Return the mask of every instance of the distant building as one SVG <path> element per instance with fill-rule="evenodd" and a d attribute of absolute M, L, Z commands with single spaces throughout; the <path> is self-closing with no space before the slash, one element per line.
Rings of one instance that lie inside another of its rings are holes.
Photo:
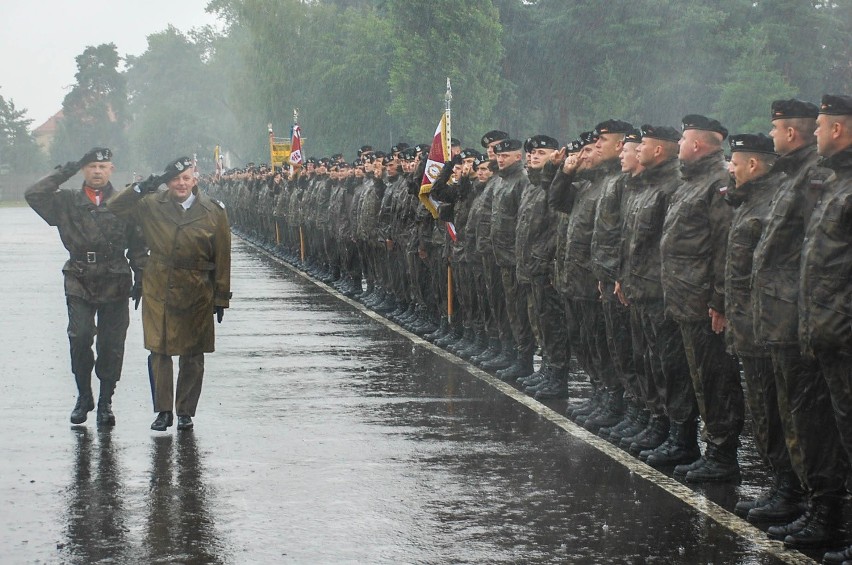
<path fill-rule="evenodd" d="M 63 118 L 63 113 L 61 109 L 33 131 L 33 135 L 40 148 L 47 154 L 49 154 L 51 146 L 56 134 L 59 121 Z"/>

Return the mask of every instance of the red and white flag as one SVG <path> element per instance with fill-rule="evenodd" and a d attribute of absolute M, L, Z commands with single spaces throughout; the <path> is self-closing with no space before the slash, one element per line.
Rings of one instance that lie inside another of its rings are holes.
<path fill-rule="evenodd" d="M 301 132 L 299 124 L 294 124 L 292 130 L 291 147 L 291 151 L 289 159 L 290 164 L 294 166 L 301 165 L 303 160 L 301 148 Z"/>
<path fill-rule="evenodd" d="M 449 158 L 447 154 L 446 132 L 447 120 L 446 112 L 444 113 L 436 129 L 430 149 L 423 178 L 421 181 L 421 186 L 419 196 L 420 201 L 430 212 L 436 220 L 438 216 L 437 203 L 431 198 L 430 193 L 434 182 L 439 175 L 445 163 Z"/>
<path fill-rule="evenodd" d="M 447 138 L 447 114 L 444 113 L 436 129 L 430 149 L 424 174 L 421 184 L 419 199 L 436 220 L 439 216 L 437 203 L 430 194 L 434 182 L 438 177 L 446 162 L 451 158 L 447 152 L 449 144 Z M 457 233 L 453 222 L 445 222 L 447 230 L 453 242 L 457 241 Z"/>

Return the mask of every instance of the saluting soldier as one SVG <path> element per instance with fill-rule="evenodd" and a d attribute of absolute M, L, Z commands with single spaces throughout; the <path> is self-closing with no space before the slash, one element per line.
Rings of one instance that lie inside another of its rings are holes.
<path fill-rule="evenodd" d="M 111 408 L 111 400 L 122 369 L 126 333 L 129 323 L 128 298 L 133 290 L 138 305 L 138 285 L 132 285 L 131 267 L 139 281 L 147 252 L 143 238 L 136 227 L 117 217 L 105 206 L 106 200 L 115 193 L 110 181 L 114 168 L 110 148 L 93 148 L 77 162 L 69 162 L 27 189 L 25 195 L 27 202 L 49 225 L 57 227 L 61 239 L 70 256 L 63 268 L 64 282 L 69 322 L 67 331 L 70 345 L 71 363 L 78 391 L 78 397 L 70 417 L 72 424 L 81 424 L 86 421 L 88 412 L 95 408 L 91 384 L 91 375 L 93 368 L 100 381 L 97 420 L 98 426 L 115 426 L 115 418 Z M 60 190 L 60 186 L 82 169 L 84 181 L 80 190 Z M 97 334 L 97 358 L 91 349 Z"/>
<path fill-rule="evenodd" d="M 230 287 L 231 241 L 227 215 L 222 204 L 199 192 L 191 158 L 181 157 L 167 165 L 163 174 L 129 187 L 109 201 L 108 208 L 121 218 L 133 219 L 141 226 L 151 250 L 143 282 L 143 327 L 145 347 L 150 351 L 149 367 L 156 418 L 150 428 L 163 432 L 173 424 L 173 411 L 177 411 L 179 431 L 192 428 L 201 390 L 204 371 L 204 353 L 213 352 L 215 343 L 213 317 L 221 322 L 231 297 Z M 173 369 L 172 358 L 180 356 L 176 396 L 173 387 Z M 168 191 L 157 192 L 162 183 L 167 183 Z"/>

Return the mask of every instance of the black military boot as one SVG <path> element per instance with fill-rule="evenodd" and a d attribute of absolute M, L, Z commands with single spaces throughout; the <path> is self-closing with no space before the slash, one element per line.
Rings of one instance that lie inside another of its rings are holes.
<path fill-rule="evenodd" d="M 92 411 L 95 407 L 91 386 L 91 375 L 85 376 L 75 376 L 75 380 L 78 388 L 78 397 L 70 417 L 71 424 L 81 424 L 86 421 L 88 412 Z"/>
<path fill-rule="evenodd" d="M 638 405 L 632 401 L 627 402 L 624 414 L 621 420 L 612 426 L 606 426 L 602 427 L 597 431 L 597 435 L 605 439 L 608 439 L 613 431 L 618 429 L 622 429 L 630 425 L 636 417 L 639 411 Z"/>
<path fill-rule="evenodd" d="M 770 491 L 768 499 L 761 504 L 756 503 L 747 513 L 747 519 L 754 523 L 765 523 L 769 522 L 780 523 L 786 523 L 802 514 L 805 508 L 805 494 L 797 477 L 793 476 L 783 476 L 778 479 L 774 488 Z"/>
<path fill-rule="evenodd" d="M 852 561 L 852 545 L 842 550 L 838 551 L 828 552 L 824 554 L 822 563 L 826 565 L 844 565 L 848 562 Z"/>
<path fill-rule="evenodd" d="M 655 415 L 650 418 L 648 427 L 633 438 L 632 442 L 629 447 L 629 452 L 637 457 L 642 450 L 653 449 L 664 443 L 668 436 L 669 426 L 669 421 L 667 417 L 663 415 Z"/>
<path fill-rule="evenodd" d="M 741 476 L 737 458 L 738 439 L 735 438 L 715 447 L 715 449 L 708 450 L 709 454 L 705 454 L 705 461 L 703 465 L 686 473 L 685 478 L 686 482 L 694 483 L 713 482 L 724 482 L 737 480 Z"/>
<path fill-rule="evenodd" d="M 683 480 L 689 472 L 696 470 L 703 466 L 707 463 L 707 458 L 711 456 L 712 450 L 716 447 L 709 443 L 705 450 L 705 454 L 697 458 L 692 462 L 676 465 L 673 471 L 673 477 L 680 480 Z"/>
<path fill-rule="evenodd" d="M 605 409 L 595 414 L 590 415 L 582 424 L 585 428 L 595 434 L 601 427 L 606 427 L 613 426 L 623 418 L 624 414 L 624 392 L 621 388 L 607 393 L 608 398 Z"/>
<path fill-rule="evenodd" d="M 107 381 L 101 380 L 97 410 L 97 426 L 110 427 L 115 426 L 115 417 L 111 408 L 111 400 L 117 383 L 113 381 Z"/>
<path fill-rule="evenodd" d="M 646 427 L 651 415 L 650 411 L 640 407 L 632 421 L 626 427 L 618 429 L 613 429 L 610 433 L 608 440 L 619 446 L 622 439 L 634 436 L 640 432 Z"/>
<path fill-rule="evenodd" d="M 489 346 L 480 354 L 470 358 L 470 362 L 481 367 L 481 363 L 499 356 L 502 350 L 502 346 L 498 338 L 489 338 Z"/>
<path fill-rule="evenodd" d="M 444 349 L 448 350 L 450 346 L 461 341 L 464 335 L 465 328 L 461 325 L 457 323 L 450 323 L 449 330 L 445 336 L 434 341 L 435 345 Z"/>
<path fill-rule="evenodd" d="M 483 370 L 490 371 L 495 371 L 509 367 L 513 362 L 516 356 L 516 350 L 512 342 L 505 342 L 502 347 L 501 353 L 497 356 L 489 360 L 482 362 L 480 366 Z"/>
<path fill-rule="evenodd" d="M 423 338 L 433 344 L 436 340 L 443 338 L 450 330 L 450 328 L 447 316 L 442 316 L 439 323 L 438 328 L 433 332 L 423 336 Z"/>
<path fill-rule="evenodd" d="M 458 352 L 471 346 L 475 339 L 475 332 L 471 326 L 467 325 L 462 327 L 461 335 L 453 342 L 446 345 L 445 349 L 453 354 L 458 355 Z"/>
<path fill-rule="evenodd" d="M 487 335 L 484 330 L 475 331 L 473 342 L 471 345 L 467 347 L 458 350 L 457 355 L 462 358 L 472 362 L 473 358 L 483 353 L 488 348 L 488 340 Z"/>
<path fill-rule="evenodd" d="M 568 377 L 567 370 L 560 371 L 551 367 L 548 370 L 549 376 L 549 380 L 535 392 L 534 399 L 539 401 L 557 399 L 567 399 L 569 396 Z"/>
<path fill-rule="evenodd" d="M 533 358 L 533 351 L 521 352 L 519 351 L 513 364 L 504 369 L 497 371 L 496 376 L 501 380 L 508 382 L 512 382 L 521 377 L 529 376 L 534 373 Z"/>
<path fill-rule="evenodd" d="M 696 421 L 682 423 L 671 423 L 669 436 L 671 442 L 666 442 L 646 456 L 645 462 L 652 467 L 665 467 L 694 461 L 701 456 L 697 441 Z"/>
<path fill-rule="evenodd" d="M 757 498 L 740 500 L 735 504 L 734 513 L 741 518 L 746 518 L 752 509 L 764 506 L 769 503 L 775 495 L 778 487 L 776 477 L 776 483 L 769 489 L 761 493 Z M 800 510 L 793 518 L 798 517 L 801 513 Z"/>
<path fill-rule="evenodd" d="M 838 542 L 841 538 L 839 534 L 842 510 L 842 497 L 829 495 L 812 499 L 809 511 L 810 517 L 802 529 L 789 533 L 783 540 L 786 547 L 794 549 L 800 549 L 826 547 Z"/>
<path fill-rule="evenodd" d="M 604 401 L 605 396 L 603 389 L 595 388 L 589 398 L 584 401 L 574 405 L 569 405 L 566 411 L 566 416 L 574 421 L 581 416 L 586 416 L 599 409 Z"/>

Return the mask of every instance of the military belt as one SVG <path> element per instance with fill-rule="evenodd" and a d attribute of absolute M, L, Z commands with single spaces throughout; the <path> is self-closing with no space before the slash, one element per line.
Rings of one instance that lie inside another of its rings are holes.
<path fill-rule="evenodd" d="M 109 262 L 110 261 L 124 258 L 123 252 L 117 253 L 113 252 L 109 253 L 90 251 L 80 253 L 70 252 L 70 261 L 92 264 Z"/>
<path fill-rule="evenodd" d="M 178 260 L 159 254 L 151 252 L 150 258 L 160 263 L 170 267 L 187 270 L 208 271 L 214 271 L 216 267 L 215 263 L 204 261 L 184 261 Z"/>

